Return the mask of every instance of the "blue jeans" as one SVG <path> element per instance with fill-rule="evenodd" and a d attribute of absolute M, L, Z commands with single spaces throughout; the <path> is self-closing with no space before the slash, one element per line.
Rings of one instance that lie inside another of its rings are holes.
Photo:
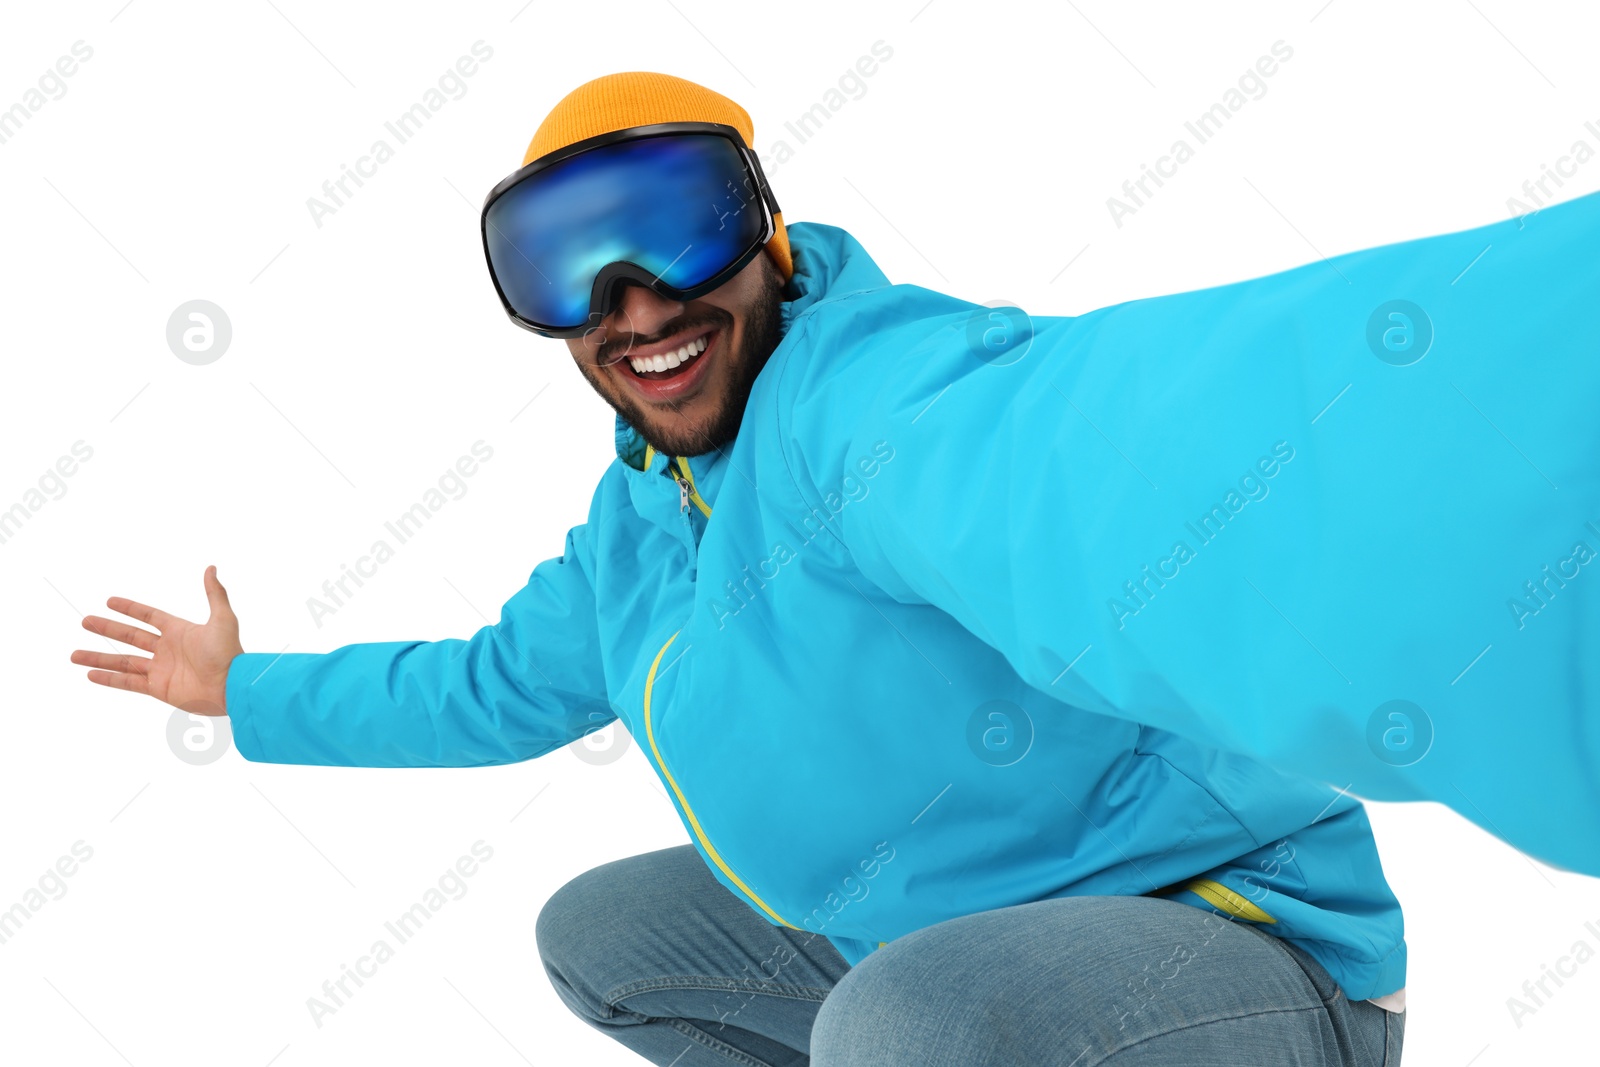
<path fill-rule="evenodd" d="M 537 917 L 536 938 L 544 966 L 559 995 L 581 1019 L 655 1064 L 677 1067 L 902 1067 L 1030 1066 L 1328 1067 L 1397 1067 L 1405 1016 L 1346 999 L 1324 969 L 1294 945 L 1216 913 L 1158 897 L 1067 897 L 987 911 L 941 922 L 892 941 L 852 968 L 822 935 L 772 925 L 717 882 L 693 848 L 685 844 L 601 865 L 571 880 L 554 894 Z"/>

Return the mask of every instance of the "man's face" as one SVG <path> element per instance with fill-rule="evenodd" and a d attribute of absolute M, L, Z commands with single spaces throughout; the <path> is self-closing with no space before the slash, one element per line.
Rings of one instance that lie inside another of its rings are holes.
<path fill-rule="evenodd" d="M 614 311 L 586 336 L 566 340 L 580 371 L 599 394 L 658 451 L 670 455 L 694 455 L 719 449 L 735 438 L 755 378 L 779 342 L 783 278 L 765 250 L 727 282 L 707 295 L 685 303 L 668 299 L 641 285 L 628 284 Z M 676 362 L 676 366 L 657 371 L 654 367 Z"/>

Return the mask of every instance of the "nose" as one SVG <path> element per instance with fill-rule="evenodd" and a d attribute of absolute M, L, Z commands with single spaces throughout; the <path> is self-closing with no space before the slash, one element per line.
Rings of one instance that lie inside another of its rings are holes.
<path fill-rule="evenodd" d="M 682 302 L 666 298 L 641 283 L 629 282 L 623 285 L 616 307 L 604 323 L 608 337 L 631 336 L 649 337 L 655 335 L 674 319 L 683 314 L 685 306 Z"/>

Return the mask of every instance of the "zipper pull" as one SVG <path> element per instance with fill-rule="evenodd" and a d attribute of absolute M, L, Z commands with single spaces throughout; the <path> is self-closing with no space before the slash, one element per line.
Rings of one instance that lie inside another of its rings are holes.
<path fill-rule="evenodd" d="M 689 577 L 691 581 L 695 579 L 696 573 L 697 541 L 694 534 L 694 526 L 690 510 L 690 495 L 691 487 L 689 481 L 680 475 L 675 477 L 680 491 L 680 510 L 681 518 L 688 542 L 689 564 Z"/>

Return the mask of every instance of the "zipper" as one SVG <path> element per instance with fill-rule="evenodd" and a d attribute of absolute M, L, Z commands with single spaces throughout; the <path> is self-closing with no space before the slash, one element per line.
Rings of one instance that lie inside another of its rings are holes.
<path fill-rule="evenodd" d="M 699 494 L 696 487 L 691 467 L 685 457 L 676 457 L 676 462 L 679 474 L 674 476 L 678 478 L 681 490 L 687 485 L 687 493 L 686 500 L 692 500 L 706 518 L 710 518 L 712 514 L 712 509 Z"/>
<path fill-rule="evenodd" d="M 697 565 L 698 548 L 690 508 L 691 501 L 709 519 L 713 511 L 698 493 L 687 457 L 680 456 L 668 461 L 668 470 L 675 469 L 673 476 L 680 490 L 680 511 L 689 546 L 691 578 L 695 576 Z"/>
<path fill-rule="evenodd" d="M 710 841 L 660 754 L 653 732 L 652 707 L 653 688 L 663 655 L 679 635 L 676 631 L 658 651 L 649 669 L 645 683 L 643 699 L 643 715 L 648 744 L 658 766 L 677 799 L 703 849 L 716 865 L 745 895 L 776 923 L 792 929 L 798 929 L 785 921 L 761 900 L 721 857 Z"/>
<path fill-rule="evenodd" d="M 676 479 L 680 492 L 680 512 L 688 547 L 691 579 L 696 576 L 698 548 L 689 508 L 691 488 L 690 483 L 679 475 Z"/>

